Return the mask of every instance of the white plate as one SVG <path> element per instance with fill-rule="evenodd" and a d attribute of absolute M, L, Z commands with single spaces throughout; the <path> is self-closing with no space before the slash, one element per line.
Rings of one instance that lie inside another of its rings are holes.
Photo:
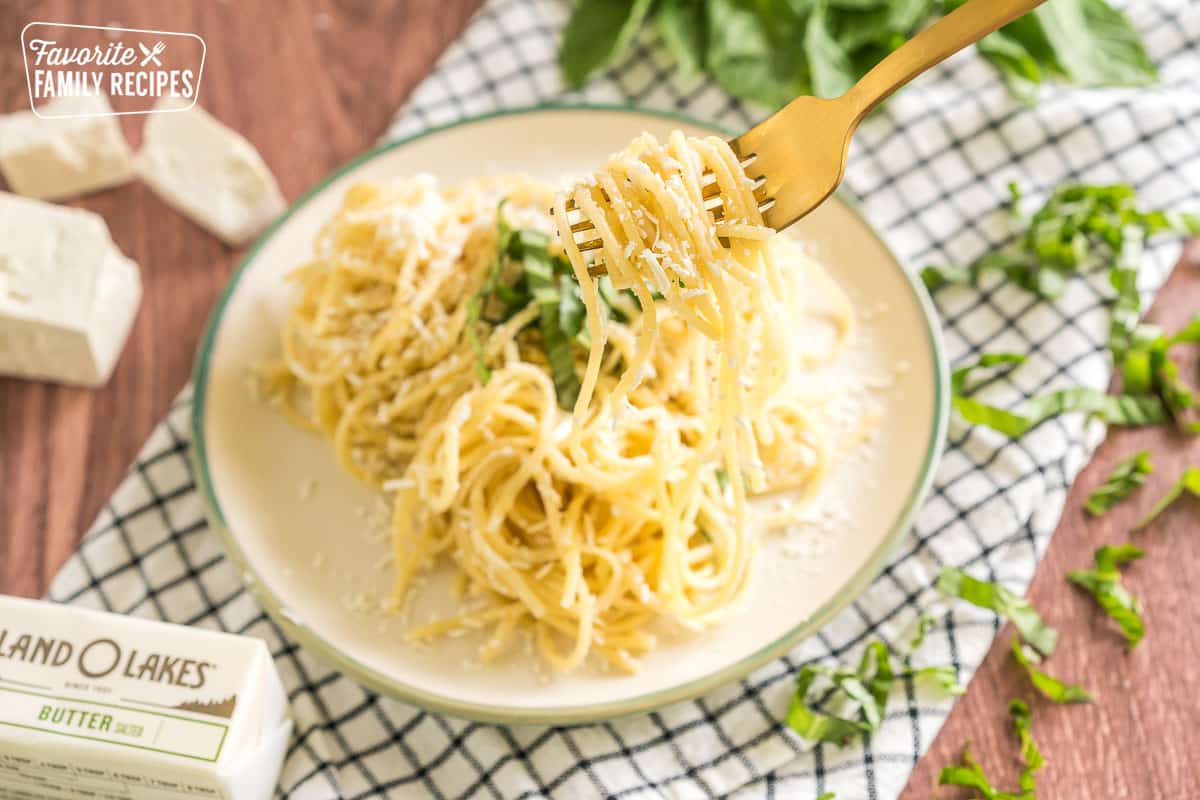
<path fill-rule="evenodd" d="M 376 566 L 389 547 L 370 517 L 381 498 L 343 473 L 326 441 L 296 430 L 248 391 L 250 364 L 278 353 L 278 333 L 291 296 L 282 276 L 309 257 L 315 232 L 339 208 L 345 188 L 357 181 L 384 181 L 425 171 L 447 183 L 488 174 L 524 173 L 546 181 L 585 173 L 644 130 L 664 138 L 675 127 L 696 135 L 713 131 L 688 120 L 617 108 L 540 108 L 486 117 L 435 130 L 362 156 L 310 191 L 247 255 L 218 304 L 200 348 L 196 370 L 192 453 L 213 528 L 266 609 L 290 635 L 355 679 L 385 694 L 460 716 L 513 723 L 593 720 L 667 704 L 732 680 L 788 650 L 849 602 L 873 579 L 926 493 L 943 441 L 948 391 L 939 335 L 927 297 L 858 214 L 839 199 L 829 201 L 793 229 L 815 252 L 867 318 L 842 375 L 894 376 L 894 386 L 872 393 L 884 416 L 876 440 L 836 468 L 819 501 L 836 522 L 787 536 L 765 536 L 745 602 L 727 623 L 688 639 L 667 644 L 646 658 L 640 674 L 630 677 L 585 670 L 547 682 L 533 670 L 534 658 L 519 653 L 487 669 L 471 664 L 472 641 L 449 639 L 421 649 L 403 642 L 401 621 L 356 608 L 389 592 L 391 575 Z M 435 592 L 415 612 L 415 619 L 450 610 Z"/>

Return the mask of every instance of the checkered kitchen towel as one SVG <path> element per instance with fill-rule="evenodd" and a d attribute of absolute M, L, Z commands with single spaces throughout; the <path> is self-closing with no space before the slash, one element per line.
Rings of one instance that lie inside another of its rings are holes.
<path fill-rule="evenodd" d="M 812 797 L 834 790 L 840 800 L 895 797 L 950 710 L 950 699 L 907 686 L 894 692 L 883 727 L 870 741 L 846 748 L 806 747 L 780 724 L 800 663 L 854 659 L 871 636 L 897 642 L 923 608 L 937 610 L 941 622 L 921 652 L 929 663 L 954 663 L 967 680 L 997 633 L 994 619 L 963 604 L 941 608 L 930 585 L 942 565 L 951 564 L 1024 591 L 1059 517 L 1067 489 L 1103 433 L 1074 415 L 1054 420 L 1016 443 L 987 430 L 953 424 L 934 492 L 883 574 L 846 611 L 789 656 L 703 698 L 610 723 L 559 728 L 504 728 L 433 715 L 374 695 L 337 674 L 284 638 L 244 589 L 205 524 L 187 461 L 187 394 L 150 439 L 134 468 L 50 590 L 52 599 L 264 637 L 270 643 L 290 694 L 296 729 L 280 787 L 290 797 L 585 798 Z M 1003 204 L 1009 179 L 1041 191 L 1065 181 L 1127 181 L 1156 206 L 1197 205 L 1200 196 L 1200 5 L 1190 0 L 1141 1 L 1128 9 L 1162 71 L 1162 85 L 1148 90 L 1052 90 L 1034 111 L 1013 104 L 993 71 L 972 53 L 960 55 L 907 89 L 859 132 L 846 178 L 846 187 L 908 266 L 969 261 L 1005 241 Z M 1102 348 L 1108 320 L 1102 274 L 1072 285 L 1053 307 L 1007 285 L 942 291 L 937 298 L 951 359 L 964 359 L 986 349 L 1031 353 L 1029 364 L 992 388 L 1002 404 L 1057 385 L 1106 386 L 1109 371 Z M 564 98 L 555 63 L 557 38 L 568 13 L 567 0 L 490 0 L 400 114 L 388 136 L 400 137 L 479 113 Z M 764 115 L 731 99 L 702 77 L 681 81 L 648 34 L 626 61 L 572 98 L 686 112 L 734 130 L 746 128 Z M 1178 249 L 1170 244 L 1151 253 L 1143 277 L 1147 295 L 1160 284 Z"/>

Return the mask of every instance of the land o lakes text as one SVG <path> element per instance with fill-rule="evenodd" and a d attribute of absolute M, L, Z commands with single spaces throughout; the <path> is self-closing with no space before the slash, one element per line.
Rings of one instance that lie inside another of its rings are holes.
<path fill-rule="evenodd" d="M 54 668 L 75 668 L 82 677 L 98 679 L 115 675 L 133 680 L 166 684 L 189 689 L 200 689 L 205 685 L 209 672 L 216 670 L 217 665 L 209 661 L 132 648 L 127 649 L 112 638 L 101 638 L 82 644 L 59 638 L 50 638 L 0 629 L 0 658 Z"/>

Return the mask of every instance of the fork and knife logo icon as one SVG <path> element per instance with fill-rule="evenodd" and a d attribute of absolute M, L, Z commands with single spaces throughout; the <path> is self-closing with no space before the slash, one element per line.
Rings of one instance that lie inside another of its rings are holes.
<path fill-rule="evenodd" d="M 156 65 L 160 67 L 163 66 L 158 56 L 164 52 L 166 48 L 165 43 L 160 40 L 154 45 L 152 49 L 147 47 L 144 43 L 139 42 L 137 45 L 144 57 L 141 62 L 140 66 L 145 67 L 152 61 Z"/>

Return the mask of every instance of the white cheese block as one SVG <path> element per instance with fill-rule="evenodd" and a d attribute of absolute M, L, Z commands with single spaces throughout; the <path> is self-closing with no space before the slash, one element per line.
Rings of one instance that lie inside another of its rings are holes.
<path fill-rule="evenodd" d="M 266 644 L 256 639 L 0 595 L 0 798 L 63 798 L 265 800 L 273 796 L 291 730 L 285 692 Z"/>
<path fill-rule="evenodd" d="M 141 286 L 137 265 L 123 255 L 112 241 L 102 217 L 87 211 L 53 205 L 0 192 L 0 373 L 94 386 L 105 384 L 119 356 L 140 304 Z"/>
<path fill-rule="evenodd" d="M 88 97 L 60 97 L 39 108 L 43 115 L 105 115 L 64 118 L 41 118 L 29 110 L 0 117 L 0 168 L 12 192 L 41 199 L 59 199 L 71 197 L 129 182 L 133 176 L 131 153 L 107 98 L 103 95 Z"/>
<path fill-rule="evenodd" d="M 286 203 L 271 172 L 254 147 L 242 136 L 223 125 L 197 106 L 187 109 L 188 102 L 177 98 L 164 98 L 154 107 L 157 112 L 148 116 L 144 131 L 144 143 L 135 160 L 137 172 L 166 202 L 232 246 L 244 244 L 259 234 L 284 210 Z"/>

